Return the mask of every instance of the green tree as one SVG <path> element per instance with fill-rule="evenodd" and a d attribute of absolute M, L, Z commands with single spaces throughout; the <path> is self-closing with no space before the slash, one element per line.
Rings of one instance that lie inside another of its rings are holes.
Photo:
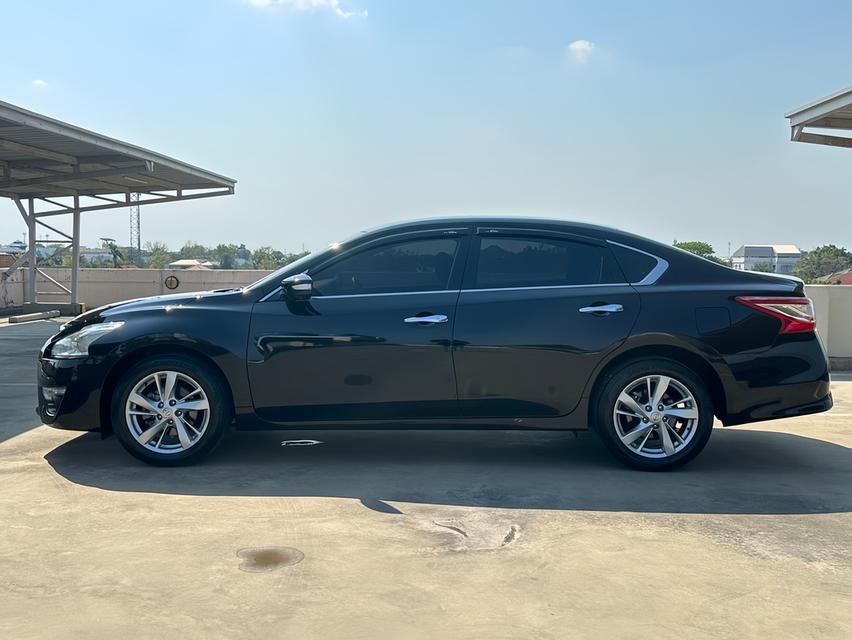
<path fill-rule="evenodd" d="M 712 245 L 706 242 L 700 241 L 690 241 L 680 242 L 674 241 L 673 246 L 706 259 L 722 264 L 727 264 L 726 261 L 716 256 Z"/>
<path fill-rule="evenodd" d="M 769 273 L 773 272 L 773 271 L 769 264 L 763 263 L 755 264 L 752 270 L 756 272 L 762 272 Z"/>
<path fill-rule="evenodd" d="M 236 244 L 219 244 L 211 252 L 213 259 L 221 269 L 231 269 L 235 268 L 237 255 L 239 248 Z"/>
<path fill-rule="evenodd" d="M 166 268 L 170 262 L 174 261 L 174 256 L 168 249 L 167 245 L 161 242 L 146 242 L 145 249 L 149 255 L 150 259 L 147 265 L 149 268 L 158 269 Z"/>
<path fill-rule="evenodd" d="M 852 267 L 852 253 L 843 247 L 838 247 L 832 244 L 820 246 L 810 251 L 806 251 L 793 271 L 793 275 L 801 278 L 806 282 L 812 282 L 821 277 Z"/>
<path fill-rule="evenodd" d="M 259 248 L 252 252 L 252 261 L 254 268 L 267 270 L 276 269 L 287 263 L 286 257 L 283 253 L 268 246 L 264 246 Z"/>
<path fill-rule="evenodd" d="M 191 241 L 187 241 L 181 249 L 177 253 L 178 259 L 195 259 L 204 260 L 210 258 L 211 250 L 202 244 Z"/>

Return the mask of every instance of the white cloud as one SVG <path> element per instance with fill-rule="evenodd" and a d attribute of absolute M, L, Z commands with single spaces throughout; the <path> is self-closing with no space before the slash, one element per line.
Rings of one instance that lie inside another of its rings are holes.
<path fill-rule="evenodd" d="M 592 42 L 587 40 L 576 40 L 568 45 L 567 52 L 571 57 L 579 63 L 585 63 L 590 58 L 594 51 L 596 45 Z"/>
<path fill-rule="evenodd" d="M 341 5 L 340 0 L 246 0 L 250 5 L 260 8 L 281 7 L 295 11 L 331 11 L 337 16 L 345 19 L 352 17 L 367 17 L 368 13 L 367 10 L 355 11 L 347 11 Z"/>
<path fill-rule="evenodd" d="M 41 79 L 36 79 L 31 82 L 31 85 L 37 88 L 44 88 L 48 87 L 48 83 L 45 81 Z"/>

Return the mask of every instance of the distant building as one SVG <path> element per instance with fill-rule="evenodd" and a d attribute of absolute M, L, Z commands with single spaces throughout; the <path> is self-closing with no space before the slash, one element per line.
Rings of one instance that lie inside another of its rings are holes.
<path fill-rule="evenodd" d="M 12 266 L 16 261 L 16 257 L 10 253 L 4 252 L 0 252 L 0 269 L 4 269 Z"/>
<path fill-rule="evenodd" d="M 771 272 L 782 274 L 790 274 L 801 259 L 801 251 L 794 245 L 766 244 L 747 244 L 736 250 L 731 257 L 731 267 L 740 270 L 753 270 L 759 265 L 766 265 Z"/>
<path fill-rule="evenodd" d="M 824 284 L 833 284 L 852 285 L 852 268 L 850 268 L 818 278 L 817 281 Z"/>
<path fill-rule="evenodd" d="M 194 259 L 180 259 L 182 260 L 177 260 L 168 264 L 168 268 L 173 269 L 179 269 L 208 270 L 216 266 L 213 262 Z"/>
<path fill-rule="evenodd" d="M 23 253 L 27 251 L 27 245 L 23 242 L 19 240 L 10 243 L 6 245 L 0 245 L 0 252 L 4 253 L 8 253 L 13 255 L 17 255 Z"/>
<path fill-rule="evenodd" d="M 113 254 L 108 248 L 96 248 L 80 247 L 80 256 L 81 260 L 90 264 L 113 262 Z"/>

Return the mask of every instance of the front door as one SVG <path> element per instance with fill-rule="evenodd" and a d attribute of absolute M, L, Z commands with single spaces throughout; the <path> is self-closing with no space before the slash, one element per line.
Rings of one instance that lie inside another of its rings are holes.
<path fill-rule="evenodd" d="M 590 375 L 603 355 L 625 341 L 639 312 L 639 296 L 625 281 L 607 245 L 599 240 L 566 234 L 500 227 L 478 229 L 467 261 L 468 267 L 456 312 L 454 357 L 462 414 L 472 417 L 548 417 L 568 414 L 577 406 Z"/>
<path fill-rule="evenodd" d="M 450 229 L 400 235 L 354 248 L 309 272 L 315 291 L 309 300 L 295 302 L 276 295 L 254 306 L 248 353 L 249 376 L 257 415 L 265 420 L 282 423 L 310 421 L 358 421 L 387 419 L 445 417 L 459 414 L 451 350 L 452 329 L 467 240 L 467 229 Z"/>

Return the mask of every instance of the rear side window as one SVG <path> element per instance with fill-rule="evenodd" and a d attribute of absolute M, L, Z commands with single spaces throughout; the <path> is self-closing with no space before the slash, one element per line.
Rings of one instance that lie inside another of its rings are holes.
<path fill-rule="evenodd" d="M 460 238 L 432 238 L 397 242 L 370 249 L 345 257 L 312 275 L 315 290 L 321 295 L 335 295 L 431 291 L 442 290 L 447 287 L 455 257 L 460 243 Z"/>
<path fill-rule="evenodd" d="M 657 259 L 651 256 L 619 245 L 612 244 L 610 248 L 615 256 L 626 278 L 629 283 L 636 283 L 641 281 L 657 266 Z"/>
<path fill-rule="evenodd" d="M 624 281 L 607 247 L 576 241 L 548 238 L 500 236 L 502 237 L 483 237 L 481 240 L 474 281 L 474 288 L 503 288 L 535 286 L 589 285 L 620 282 Z"/>

